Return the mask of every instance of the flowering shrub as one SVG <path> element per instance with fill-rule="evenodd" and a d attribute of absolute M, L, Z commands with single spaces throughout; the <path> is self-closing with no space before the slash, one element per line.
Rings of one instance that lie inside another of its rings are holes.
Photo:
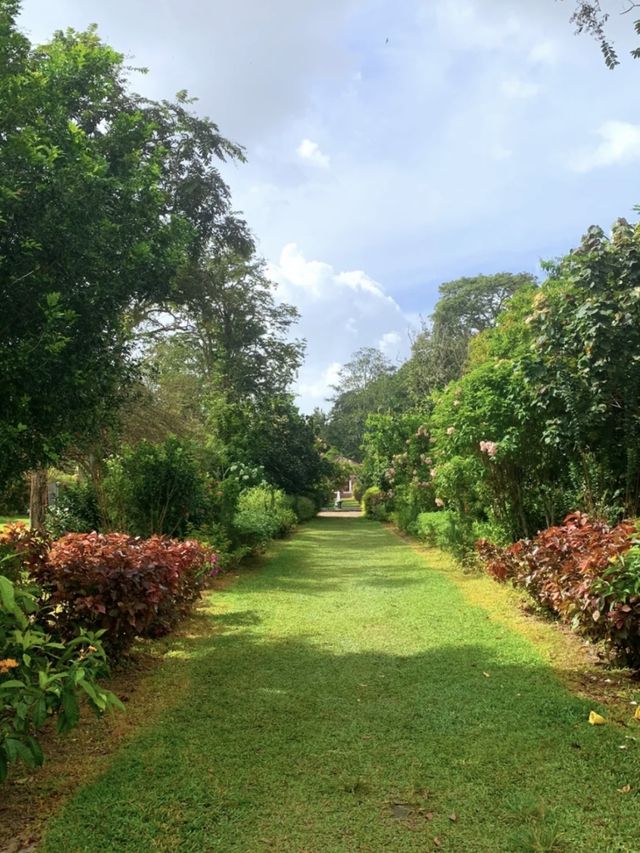
<path fill-rule="evenodd" d="M 53 641 L 42 623 L 43 615 L 39 610 L 36 595 L 15 585 L 6 577 L 0 575 L 0 783 L 6 779 L 9 764 L 19 759 L 29 767 L 40 766 L 45 758 L 35 735 L 49 717 L 56 716 L 58 732 L 66 732 L 77 724 L 79 717 L 79 696 L 84 695 L 92 709 L 99 714 L 113 707 L 123 708 L 116 696 L 98 685 L 96 679 L 106 672 L 106 656 L 100 640 L 101 633 L 81 632 L 67 642 Z"/>
<path fill-rule="evenodd" d="M 107 534 L 69 534 L 52 544 L 46 560 L 31 571 L 55 611 L 55 626 L 65 636 L 71 636 L 79 625 L 94 630 L 104 630 L 104 642 L 110 654 L 116 656 L 127 650 L 136 636 L 155 637 L 167 633 L 190 608 L 198 597 L 207 575 L 217 572 L 216 558 L 209 549 L 194 541 L 181 542 L 157 536 L 144 540 L 117 533 Z"/>
<path fill-rule="evenodd" d="M 605 642 L 634 665 L 640 663 L 640 552 L 634 539 L 635 527 L 630 521 L 612 527 L 603 522 L 591 520 L 581 512 L 566 517 L 563 525 L 544 530 L 531 540 L 521 540 L 503 550 L 482 540 L 477 548 L 487 563 L 489 572 L 497 581 L 508 581 L 528 591 L 536 601 L 590 639 Z"/>

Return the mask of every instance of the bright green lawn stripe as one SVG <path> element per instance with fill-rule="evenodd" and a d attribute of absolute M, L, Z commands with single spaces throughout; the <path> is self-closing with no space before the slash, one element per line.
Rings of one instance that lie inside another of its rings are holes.
<path fill-rule="evenodd" d="M 0 533 L 6 525 L 13 523 L 22 522 L 28 524 L 29 520 L 28 517 L 16 516 L 4 516 L 0 515 Z"/>
<path fill-rule="evenodd" d="M 224 631 L 179 642 L 157 677 L 165 678 L 173 666 L 190 667 L 193 686 L 164 715 L 119 752 L 102 778 L 83 788 L 54 821 L 41 848 L 46 853 L 82 851 L 283 851 L 335 853 L 430 850 L 437 835 L 447 851 L 567 850 L 638 853 L 640 846 L 637 816 L 640 752 L 621 728 L 587 726 L 588 704 L 570 695 L 526 639 L 493 623 L 483 610 L 469 606 L 453 582 L 381 526 L 363 519 L 317 519 L 281 547 L 263 571 L 242 575 L 233 586 L 213 594 L 206 620 Z M 633 793 L 617 792 L 630 783 Z"/>

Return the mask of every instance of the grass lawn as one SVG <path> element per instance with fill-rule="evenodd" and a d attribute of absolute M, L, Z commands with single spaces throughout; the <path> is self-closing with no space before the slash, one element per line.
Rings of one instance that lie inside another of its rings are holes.
<path fill-rule="evenodd" d="M 49 825 L 40 852 L 129 851 L 328 853 L 427 851 L 590 851 L 637 853 L 640 764 L 640 723 L 592 727 L 585 721 L 594 704 L 571 694 L 547 660 L 555 639 L 535 645 L 517 626 L 509 593 L 485 578 L 468 582 L 440 556 L 424 557 L 379 524 L 362 519 L 317 518 L 279 548 L 263 569 L 246 572 L 215 590 L 189 633 L 173 643 L 155 677 L 155 691 L 174 691 L 167 707 L 123 743 L 99 778 L 81 788 Z M 543 626 L 541 635 L 565 640 L 555 627 Z"/>
<path fill-rule="evenodd" d="M 354 498 L 347 498 L 342 500 L 342 508 L 351 510 L 356 509 L 360 509 L 360 503 Z"/>
<path fill-rule="evenodd" d="M 7 525 L 12 523 L 19 522 L 23 522 L 28 525 L 29 521 L 29 517 L 15 516 L 4 516 L 0 515 L 0 531 Z"/>

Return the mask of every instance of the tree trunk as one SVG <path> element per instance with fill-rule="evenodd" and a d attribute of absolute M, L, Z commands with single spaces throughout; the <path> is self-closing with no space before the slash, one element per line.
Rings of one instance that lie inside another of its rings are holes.
<path fill-rule="evenodd" d="M 44 529 L 45 516 L 48 500 L 47 488 L 48 484 L 47 479 L 47 471 L 45 467 L 31 472 L 30 479 L 30 508 L 29 512 L 30 520 L 30 526 L 32 530 L 40 531 Z"/>

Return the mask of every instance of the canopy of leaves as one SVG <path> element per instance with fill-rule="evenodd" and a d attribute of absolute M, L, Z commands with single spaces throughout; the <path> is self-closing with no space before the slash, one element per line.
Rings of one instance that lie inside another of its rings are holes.
<path fill-rule="evenodd" d="M 171 294 L 178 271 L 196 259 L 205 245 L 234 245 L 238 251 L 250 251 L 251 243 L 243 223 L 231 214 L 229 193 L 214 163 L 222 158 L 242 158 L 242 150 L 222 137 L 213 123 L 190 114 L 184 94 L 174 103 L 145 101 L 129 91 L 123 57 L 100 40 L 94 30 L 57 32 L 50 44 L 34 49 L 16 29 L 17 2 L 2 2 L 0 12 L 0 346 L 0 480 L 56 457 L 76 436 L 94 434 L 118 402 L 129 375 L 131 347 L 123 315 L 141 303 L 160 302 Z"/>

